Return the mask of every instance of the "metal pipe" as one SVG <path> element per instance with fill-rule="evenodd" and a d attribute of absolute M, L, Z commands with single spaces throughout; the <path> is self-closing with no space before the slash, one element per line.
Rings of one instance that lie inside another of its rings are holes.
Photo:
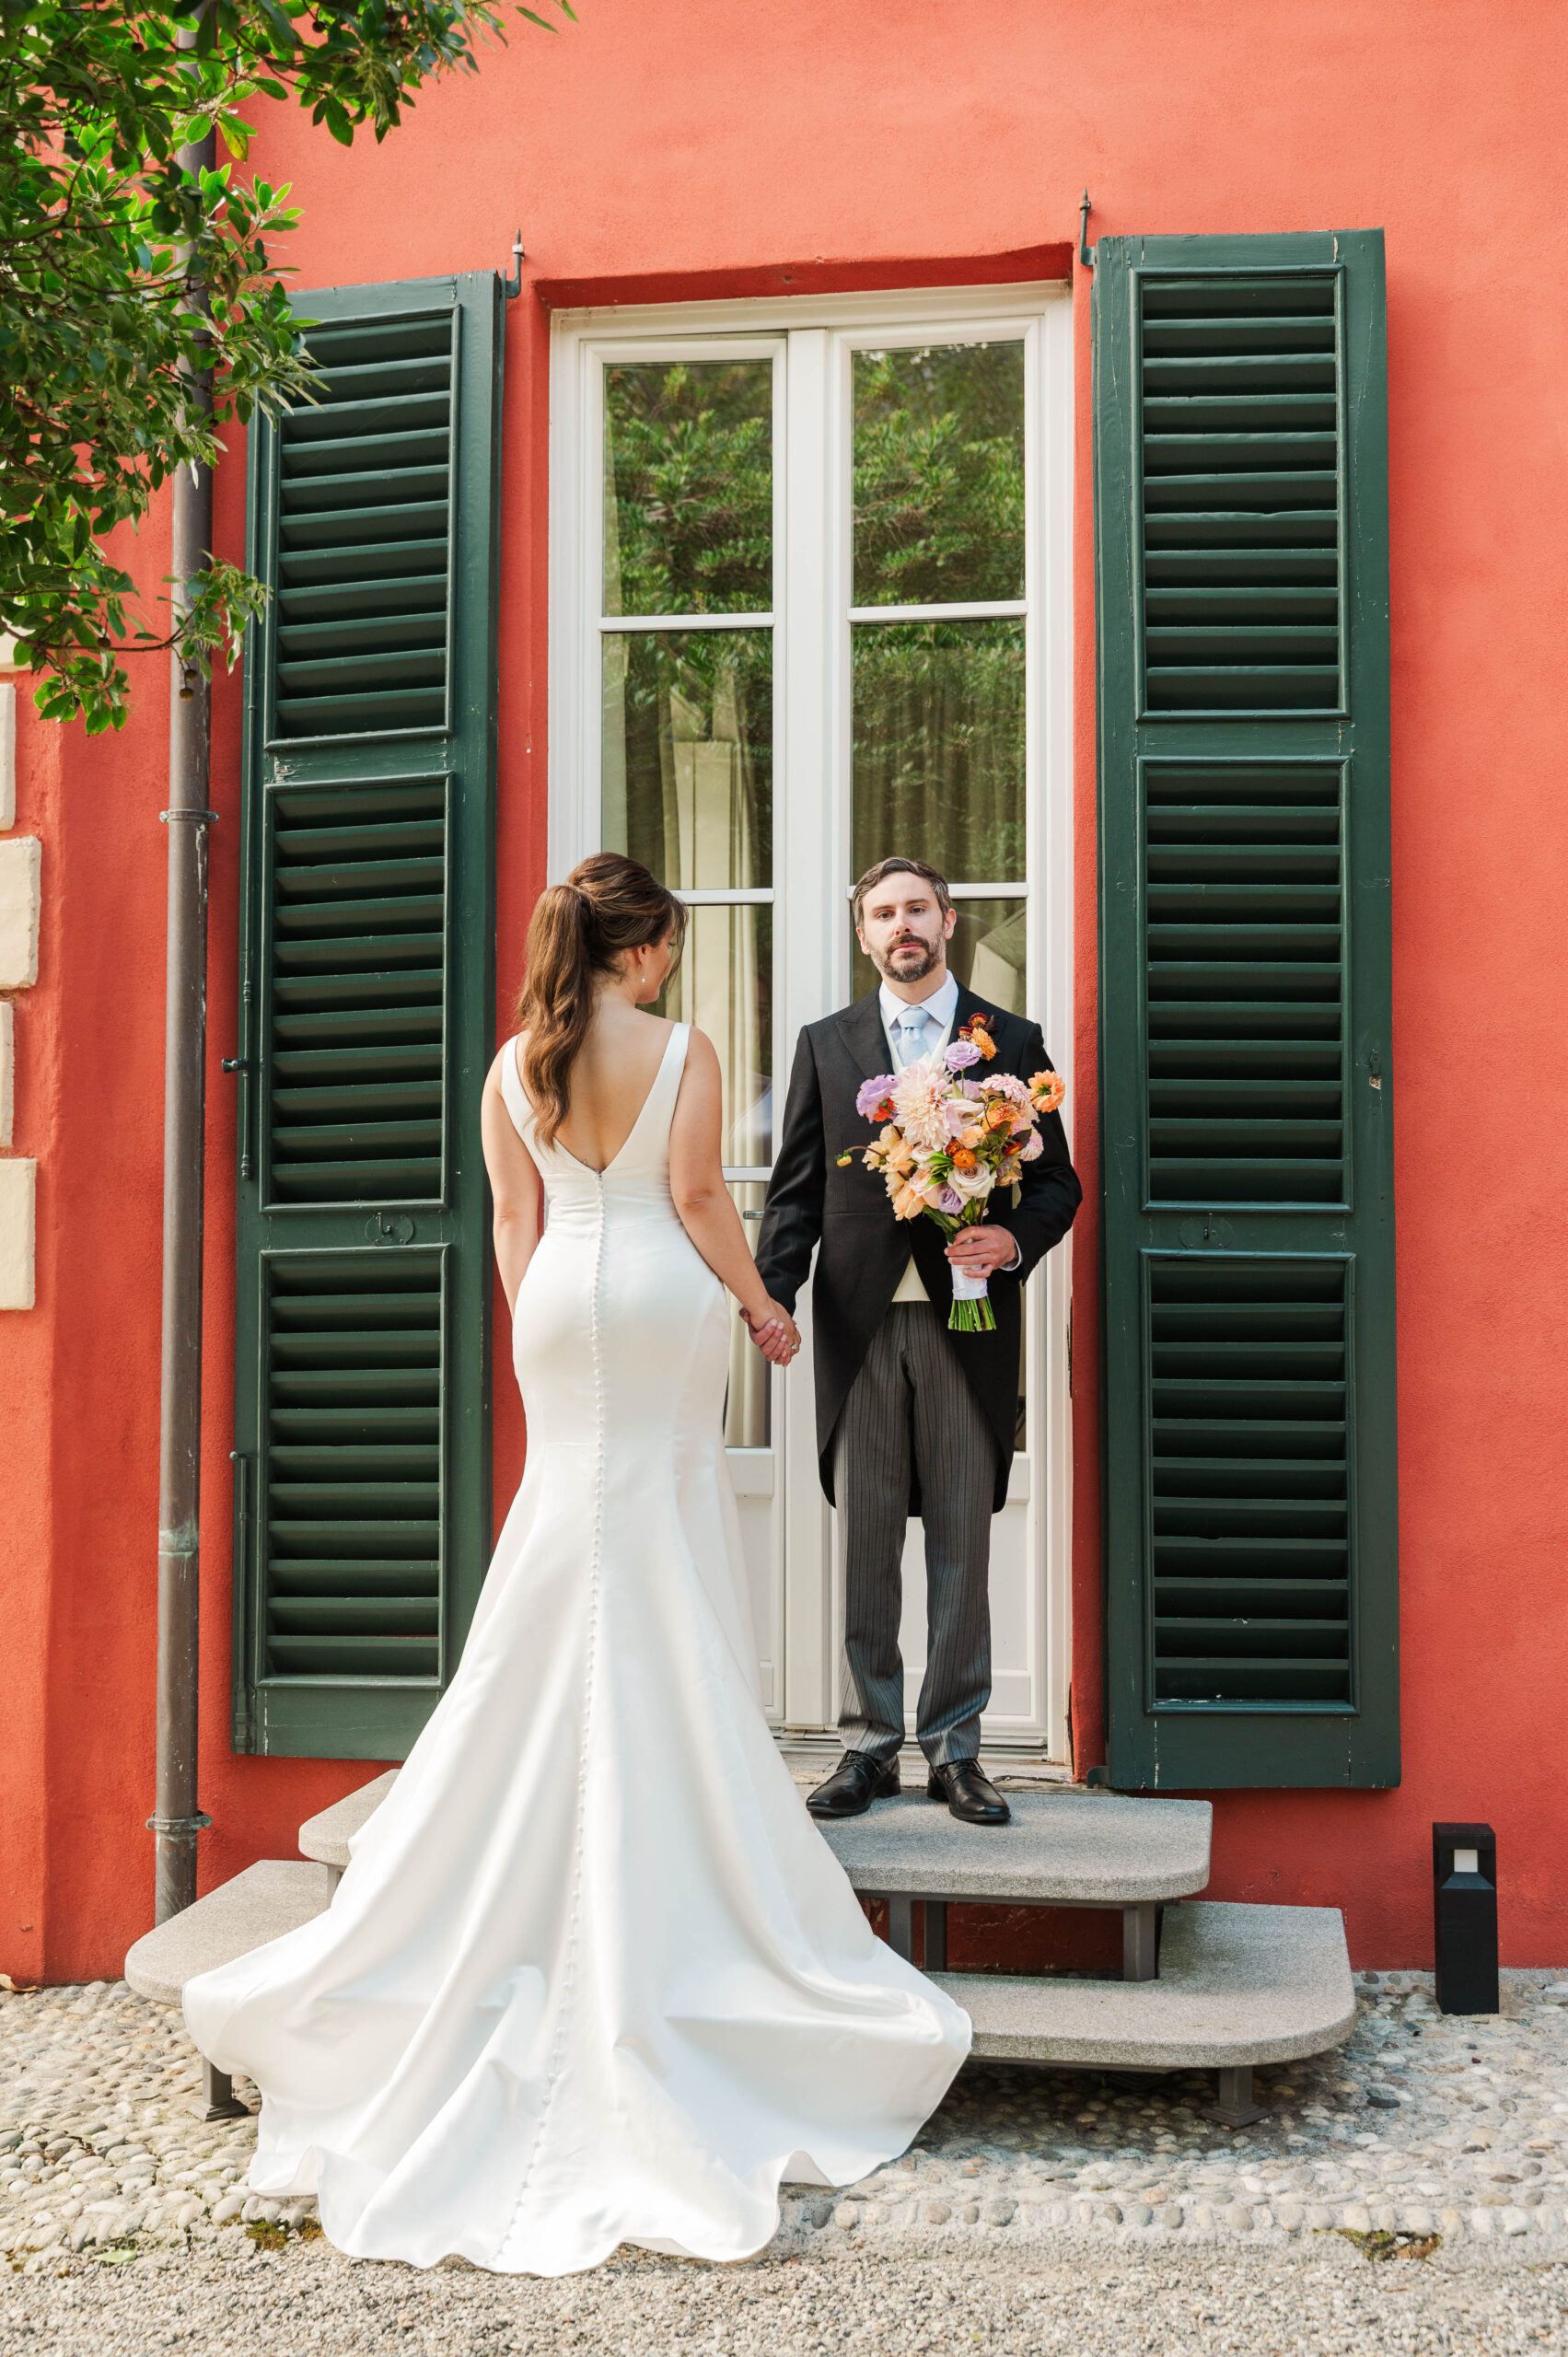
<path fill-rule="evenodd" d="M 157 1809 L 148 1823 L 155 1835 L 155 1920 L 160 1923 L 194 1902 L 197 1835 L 208 1822 L 197 1803 L 199 1568 L 204 1094 L 210 739 L 210 691 L 178 646 L 172 654 L 168 807 L 162 815 L 168 835 L 157 1692 Z M 187 609 L 189 577 L 205 565 L 212 544 L 212 478 L 206 467 L 185 466 L 175 472 L 172 500 L 171 596 L 177 617 Z M 215 146 L 212 134 L 180 152 L 186 171 L 212 168 Z M 211 374 L 189 380 L 192 406 L 211 408 Z"/>

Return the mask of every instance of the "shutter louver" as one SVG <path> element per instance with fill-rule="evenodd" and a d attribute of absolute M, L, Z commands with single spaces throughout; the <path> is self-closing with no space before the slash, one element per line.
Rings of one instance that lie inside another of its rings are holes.
<path fill-rule="evenodd" d="M 272 796 L 272 1083 L 268 1097 L 269 1195 L 287 1203 L 443 1201 L 443 1042 L 447 959 L 447 779 L 327 788 L 278 788 Z"/>
<path fill-rule="evenodd" d="M 1148 1455 L 1155 1585 L 1154 1666 L 1156 1702 L 1349 1703 L 1347 1312 L 1344 1263 L 1196 1254 L 1148 1261 L 1152 1427 Z"/>
<path fill-rule="evenodd" d="M 480 1116 L 494 1018 L 494 792 L 496 726 L 496 542 L 501 331 L 499 281 L 491 274 L 301 294 L 296 299 L 321 396 L 251 430 L 250 546 L 274 595 L 249 646 L 242 842 L 236 1424 L 235 1747 L 271 1754 L 394 1760 L 405 1756 L 459 1659 L 491 1550 L 488 1341 L 492 1280 Z"/>
<path fill-rule="evenodd" d="M 1121 1790 L 1388 1784 L 1399 1781 L 1397 1503 L 1391 1107 L 1386 369 L 1381 233 L 1099 240 L 1093 292 L 1099 788 L 1107 1689 L 1109 1782 Z"/>
<path fill-rule="evenodd" d="M 1207 276 L 1146 282 L 1140 309 L 1145 695 L 1150 713 L 1335 711 L 1341 707 L 1339 312 L 1336 276 L 1235 277 L 1223 285 Z"/>
<path fill-rule="evenodd" d="M 446 727 L 450 598 L 449 534 L 457 402 L 455 314 L 447 305 L 430 315 L 315 325 L 308 333 L 308 353 L 319 377 L 317 400 L 286 412 L 278 433 L 277 615 L 273 729 L 280 739 L 421 731 Z"/>
<path fill-rule="evenodd" d="M 440 1256 L 413 1249 L 396 1254 L 273 1254 L 267 1259 L 266 1431 L 263 1512 L 267 1555 L 263 1620 L 266 1668 L 270 1674 L 369 1676 L 435 1682 L 440 1668 L 442 1290 Z"/>
<path fill-rule="evenodd" d="M 1342 771 L 1334 764 L 1175 763 L 1144 763 L 1150 1201 L 1212 1204 L 1339 1202 L 1344 1199 L 1343 999 L 1341 824 Z"/>

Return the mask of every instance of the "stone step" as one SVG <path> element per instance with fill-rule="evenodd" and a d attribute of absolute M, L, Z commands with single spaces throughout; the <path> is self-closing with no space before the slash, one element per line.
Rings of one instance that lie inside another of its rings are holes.
<path fill-rule="evenodd" d="M 334 1879 L 324 1865 L 304 1860 L 260 1861 L 137 1940 L 126 1956 L 123 1977 L 132 1990 L 153 2002 L 179 2005 L 186 1982 L 203 1972 L 230 1962 L 312 1920 L 329 1906 Z M 206 2119 L 211 2120 L 245 2116 L 250 2107 L 235 2097 L 230 2077 L 202 2057 Z"/>
<path fill-rule="evenodd" d="M 178 2005 L 186 1980 L 231 1961 L 303 1924 L 325 1910 L 331 1896 L 330 1877 L 321 1864 L 296 1860 L 259 1862 L 140 1938 L 125 1956 L 124 1978 L 134 1991 L 155 2002 Z"/>
<path fill-rule="evenodd" d="M 326 1865 L 333 1887 L 349 1862 L 349 1841 L 389 1792 L 399 1771 L 393 1768 L 306 1821 L 299 1829 L 298 1842 L 302 1856 Z"/>
<path fill-rule="evenodd" d="M 1206 1802 L 1139 1798 L 1072 1790 L 1010 1793 L 1011 1824 L 1001 1829 L 964 1826 L 921 1791 L 877 1802 L 860 1817 L 824 1824 L 821 1829 L 856 1889 L 866 1895 L 1095 1907 L 1158 1903 L 1200 1892 L 1209 1881 L 1212 1806 Z M 399 1771 L 392 1769 L 305 1822 L 298 1834 L 301 1853 L 341 1873 L 348 1863 L 350 1840 L 389 1792 Z"/>
<path fill-rule="evenodd" d="M 865 1895 L 993 1903 L 1110 1907 L 1166 1902 L 1202 1891 L 1209 1881 L 1212 1807 L 1207 1802 L 1139 1798 L 1073 1790 L 1009 1793 L 1012 1818 L 1005 1828 L 964 1825 L 920 1791 L 877 1802 L 861 1817 L 822 1823 L 821 1829 L 856 1889 Z"/>
<path fill-rule="evenodd" d="M 1165 1911 L 1157 1980 L 1135 1983 L 938 1972 L 932 1977 L 971 2015 L 975 2056 L 1004 2061 L 1142 2071 L 1213 2067 L 1221 2071 L 1220 2117 L 1234 2126 L 1260 2115 L 1250 2102 L 1250 2068 L 1315 2054 L 1343 2043 L 1355 2023 L 1355 2002 L 1341 1914 L 1337 1910 L 1189 1900 Z"/>

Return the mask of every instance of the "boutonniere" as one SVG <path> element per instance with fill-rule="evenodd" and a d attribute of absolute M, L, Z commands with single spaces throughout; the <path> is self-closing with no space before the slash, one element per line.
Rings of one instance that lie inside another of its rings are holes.
<path fill-rule="evenodd" d="M 993 1059 L 997 1051 L 994 1041 L 990 1035 L 991 1018 L 982 1012 L 978 1012 L 958 1028 L 958 1038 L 970 1042 L 977 1051 L 981 1060 L 988 1062 Z"/>

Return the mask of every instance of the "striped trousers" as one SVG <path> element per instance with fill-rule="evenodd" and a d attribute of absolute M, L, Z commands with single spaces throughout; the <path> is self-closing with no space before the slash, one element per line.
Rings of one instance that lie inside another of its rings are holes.
<path fill-rule="evenodd" d="M 903 1668 L 899 1644 L 902 1596 L 901 1566 L 912 1468 L 918 1473 L 926 1559 L 926 1666 L 917 1706 L 917 1739 L 933 1764 L 978 1755 L 980 1717 L 992 1691 L 988 1573 L 997 1446 L 942 1329 L 945 1311 L 917 1301 L 891 1305 L 844 1403 L 834 1434 L 833 1488 L 845 1538 L 844 1677 L 839 1724 L 845 1748 L 888 1758 L 898 1751 L 905 1733 Z"/>

